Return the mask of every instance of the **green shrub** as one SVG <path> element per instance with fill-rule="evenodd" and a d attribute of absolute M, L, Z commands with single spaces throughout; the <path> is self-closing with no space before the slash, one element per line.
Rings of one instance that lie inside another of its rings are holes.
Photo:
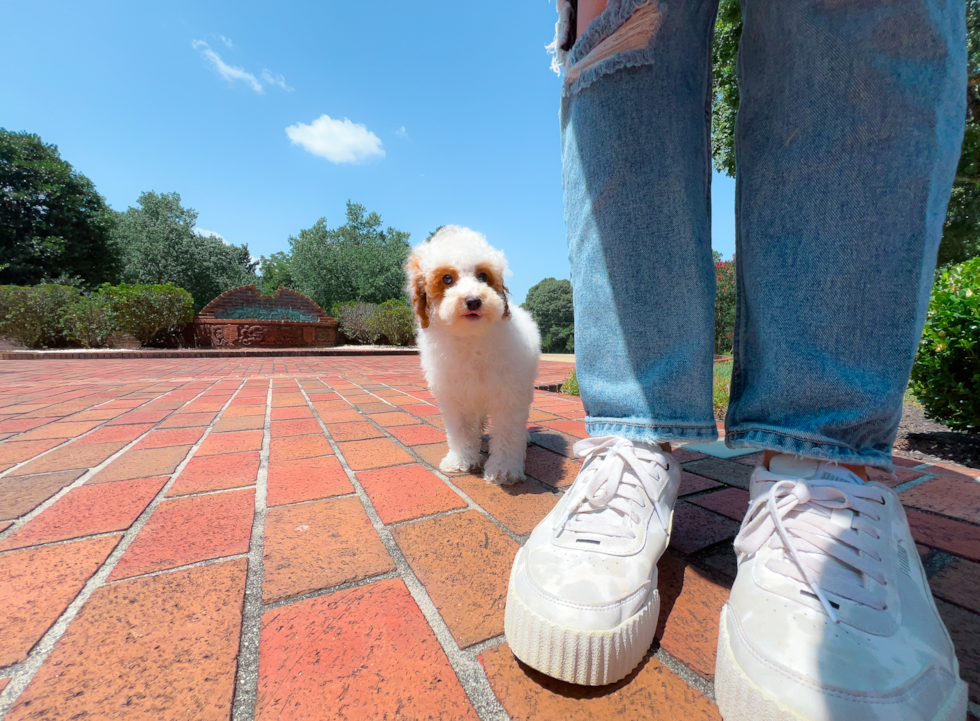
<path fill-rule="evenodd" d="M 161 334 L 177 332 L 194 319 L 193 297 L 186 291 L 169 284 L 161 285 L 138 285 L 122 284 L 115 286 L 104 284 L 97 295 L 108 304 L 119 331 L 133 335 L 142 345 L 146 345 Z"/>
<path fill-rule="evenodd" d="M 63 320 L 67 307 L 76 302 L 82 297 L 79 291 L 71 287 L 52 284 L 43 284 L 35 286 L 0 286 L 0 334 L 16 339 L 28 347 L 33 348 L 62 344 L 66 341 L 63 327 Z"/>
<path fill-rule="evenodd" d="M 732 350 L 734 334 L 736 309 L 736 285 L 735 262 L 734 258 L 729 261 L 715 260 L 716 282 L 715 319 L 715 353 L 721 355 L 729 354 Z"/>
<path fill-rule="evenodd" d="M 67 308 L 64 315 L 63 322 L 65 333 L 68 338 L 76 341 L 89 348 L 102 348 L 108 346 L 111 335 L 118 331 L 115 315 L 107 298 L 100 294 L 93 296 L 83 297 Z"/>
<path fill-rule="evenodd" d="M 928 417 L 945 424 L 952 429 L 974 431 L 980 430 L 980 329 L 980 257 L 949 268 L 939 276 L 934 285 L 925 328 L 911 374 L 911 389 L 923 406 Z"/>
<path fill-rule="evenodd" d="M 379 337 L 383 337 L 392 345 L 409 345 L 414 341 L 415 328 L 414 313 L 406 301 L 399 299 L 392 299 L 374 307 L 373 313 L 368 319 L 368 325 Z"/>
<path fill-rule="evenodd" d="M 375 304 L 355 302 L 336 304 L 331 308 L 331 314 L 338 322 L 342 333 L 351 341 L 356 343 L 373 344 L 379 337 L 378 333 L 371 325 L 371 318 L 374 312 Z"/>

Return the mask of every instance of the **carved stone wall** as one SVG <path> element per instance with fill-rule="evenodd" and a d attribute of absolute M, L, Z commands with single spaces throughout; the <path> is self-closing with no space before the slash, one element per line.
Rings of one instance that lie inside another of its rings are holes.
<path fill-rule="evenodd" d="M 228 348 L 243 347 L 323 347 L 338 345 L 337 321 L 325 313 L 322 308 L 305 296 L 294 291 L 280 287 L 273 296 L 264 296 L 254 285 L 236 288 L 221 294 L 210 303 L 195 318 L 193 326 L 198 347 Z"/>

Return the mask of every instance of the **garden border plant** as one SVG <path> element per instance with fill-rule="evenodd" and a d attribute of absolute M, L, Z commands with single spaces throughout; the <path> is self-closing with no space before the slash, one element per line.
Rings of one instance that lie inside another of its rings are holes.
<path fill-rule="evenodd" d="M 923 335 L 912 370 L 910 388 L 929 418 L 943 423 L 952 429 L 976 432 L 980 431 L 980 326 L 980 258 L 975 258 L 944 270 L 935 281 Z"/>
<path fill-rule="evenodd" d="M 74 343 L 85 347 L 98 348 L 109 346 L 113 335 L 123 333 L 132 335 L 143 345 L 170 338 L 181 331 L 194 317 L 192 295 L 186 291 L 171 285 L 102 285 L 96 292 L 86 295 L 74 288 L 53 284 L 41 284 L 34 286 L 0 286 L 0 334 L 19 341 L 29 348 L 60 347 Z"/>

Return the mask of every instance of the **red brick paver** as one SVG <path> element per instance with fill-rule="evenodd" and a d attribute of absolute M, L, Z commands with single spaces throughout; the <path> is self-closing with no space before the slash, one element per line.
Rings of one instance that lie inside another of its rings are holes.
<path fill-rule="evenodd" d="M 11 720 L 101 718 L 107 719 L 164 718 L 228 719 L 233 699 L 246 566 L 243 559 L 104 586 L 90 598 L 7 718 Z"/>
<path fill-rule="evenodd" d="M 684 468 L 670 546 L 659 567 L 661 613 L 654 650 L 629 677 L 606 688 L 581 688 L 548 679 L 516 661 L 503 637 L 503 611 L 511 562 L 520 544 L 565 493 L 581 467 L 571 448 L 585 433 L 580 399 L 535 391 L 524 482 L 507 488 L 486 484 L 479 472 L 442 474 L 438 466 L 447 449 L 442 415 L 414 357 L 295 357 L 0 361 L 0 688 L 7 719 L 120 718 L 220 718 L 256 716 L 260 718 L 471 718 L 506 715 L 512 719 L 641 718 L 718 719 L 717 708 L 699 689 L 712 688 L 718 617 L 737 569 L 731 543 L 747 505 L 747 481 L 759 453 L 725 459 L 679 446 L 673 456 Z M 877 479 L 899 488 L 942 615 L 954 641 L 973 704 L 980 702 L 980 498 L 977 470 L 896 457 L 897 475 Z M 573 366 L 542 362 L 540 382 L 560 384 Z"/>
<path fill-rule="evenodd" d="M 0 543 L 0 551 L 127 529 L 145 509 L 166 482 L 167 478 L 153 478 L 130 481 L 123 481 L 92 486 L 87 485 L 71 490 L 43 512 Z"/>
<path fill-rule="evenodd" d="M 443 651 L 402 581 L 388 580 L 267 611 L 262 620 L 257 719 L 264 720 L 324 718 L 349 720 L 393 718 L 443 719 L 447 721 L 478 719 Z"/>
<path fill-rule="evenodd" d="M 0 556 L 0 636 L 5 640 L 0 646 L 0 666 L 5 666 L 22 660 L 99 568 L 117 544 L 119 535 L 42 548 L 22 550 Z"/>
<path fill-rule="evenodd" d="M 263 596 L 267 602 L 299 595 L 312 591 L 370 577 L 394 570 L 394 565 L 357 498 L 349 497 L 270 509 L 267 514 L 264 559 L 265 566 Z"/>
<path fill-rule="evenodd" d="M 252 521 L 254 491 L 246 490 L 196 497 L 171 500 L 161 503 L 124 554 L 110 576 L 110 581 L 206 560 L 247 552 Z"/>

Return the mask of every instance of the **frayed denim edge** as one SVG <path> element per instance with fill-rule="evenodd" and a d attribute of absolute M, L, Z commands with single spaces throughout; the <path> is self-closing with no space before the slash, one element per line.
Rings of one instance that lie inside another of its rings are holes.
<path fill-rule="evenodd" d="M 651 423 L 643 424 L 624 422 L 617 419 L 599 419 L 585 418 L 587 432 L 591 437 L 610 435 L 620 436 L 629 440 L 643 442 L 659 442 L 696 440 L 711 441 L 718 440 L 717 426 L 697 425 L 686 426 L 666 425 Z"/>
<path fill-rule="evenodd" d="M 756 448 L 781 452 L 844 464 L 863 465 L 880 468 L 888 472 L 894 472 L 894 465 L 891 460 L 891 455 L 880 451 L 870 451 L 859 453 L 847 447 L 818 442 L 802 440 L 786 434 L 765 430 L 748 430 L 738 432 L 732 431 L 727 433 L 725 437 L 726 446 L 733 449 L 744 448 Z"/>
<path fill-rule="evenodd" d="M 562 90 L 562 97 L 571 97 L 589 86 L 602 76 L 614 73 L 625 68 L 636 67 L 653 64 L 654 49 L 650 48 L 617 54 L 606 59 L 595 66 L 585 71 L 573 82 L 564 84 Z"/>
<path fill-rule="evenodd" d="M 600 42 L 618 30 L 641 6 L 649 4 L 653 0 L 610 0 L 605 10 L 593 20 L 568 52 L 563 54 L 561 61 L 566 70 L 584 58 Z M 584 72 L 572 83 L 563 83 L 562 96 L 568 97 L 591 85 L 598 78 L 625 68 L 653 64 L 653 49 L 647 48 L 615 55 Z M 668 3 L 658 2 L 657 11 L 665 15 L 668 10 Z"/>
<path fill-rule="evenodd" d="M 602 13 L 590 22 L 584 33 L 578 38 L 566 55 L 566 60 L 569 67 L 585 57 L 597 44 L 620 28 L 634 13 L 640 6 L 650 4 L 651 0 L 610 0 Z M 665 13 L 667 9 L 666 3 L 658 3 L 658 10 Z"/>

